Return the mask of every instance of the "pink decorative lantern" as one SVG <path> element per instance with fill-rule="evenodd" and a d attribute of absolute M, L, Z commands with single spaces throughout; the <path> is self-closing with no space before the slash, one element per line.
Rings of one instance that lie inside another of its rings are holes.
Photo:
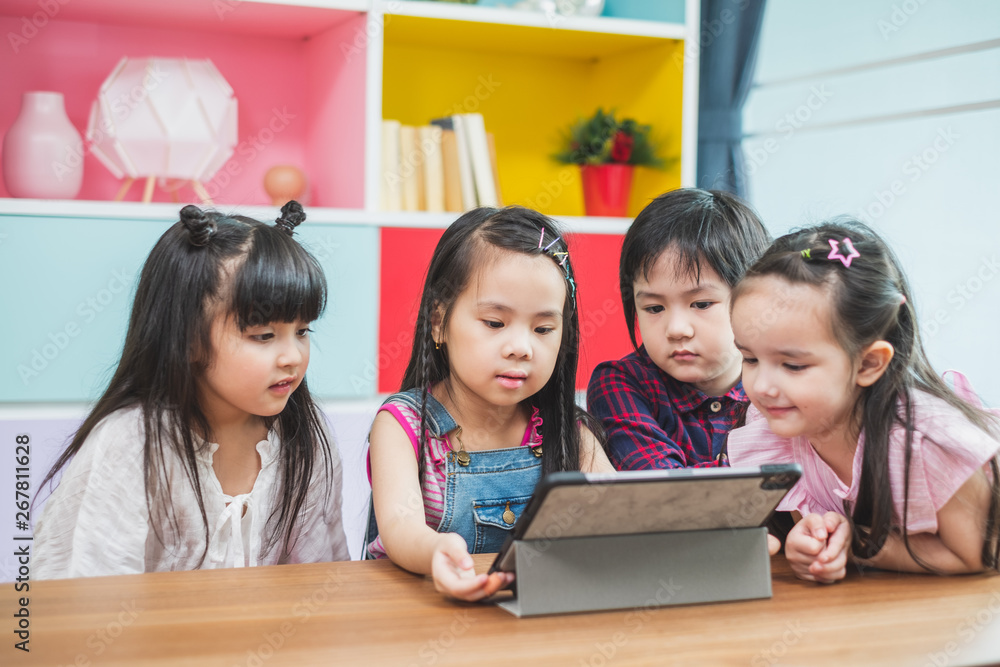
<path fill-rule="evenodd" d="M 126 179 L 115 200 L 121 200 L 136 178 L 147 178 L 143 202 L 151 201 L 155 179 L 175 179 L 189 183 L 206 204 L 210 199 L 202 183 L 211 179 L 233 154 L 237 141 L 237 101 L 230 86 L 210 60 L 151 58 L 132 59 L 124 57 L 104 82 L 92 106 L 86 135 L 94 155 L 118 178 Z"/>

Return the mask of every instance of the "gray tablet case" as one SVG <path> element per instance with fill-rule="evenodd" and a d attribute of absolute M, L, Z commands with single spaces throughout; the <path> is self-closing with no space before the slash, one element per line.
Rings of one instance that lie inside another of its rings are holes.
<path fill-rule="evenodd" d="M 515 598 L 497 602 L 500 607 L 520 617 L 547 614 L 631 608 L 644 609 L 660 606 L 764 598 L 771 597 L 770 559 L 767 550 L 767 531 L 762 525 L 802 472 L 796 464 L 756 468 L 639 472 L 592 475 L 561 472 L 544 479 L 521 519 L 526 524 L 515 527 L 515 537 L 499 556 L 493 568 L 516 572 Z"/>

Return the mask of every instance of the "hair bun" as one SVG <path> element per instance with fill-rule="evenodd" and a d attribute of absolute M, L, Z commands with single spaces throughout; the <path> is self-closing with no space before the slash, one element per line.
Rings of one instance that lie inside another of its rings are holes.
<path fill-rule="evenodd" d="M 208 244 L 211 234 L 215 231 L 216 227 L 214 221 L 203 211 L 195 205 L 188 205 L 180 210 L 180 220 L 188 230 L 190 243 L 195 246 L 204 246 Z"/>
<path fill-rule="evenodd" d="M 301 204 L 294 200 L 289 200 L 281 209 L 281 215 L 275 220 L 276 226 L 290 236 L 293 236 L 295 228 L 306 219 L 306 215 Z"/>

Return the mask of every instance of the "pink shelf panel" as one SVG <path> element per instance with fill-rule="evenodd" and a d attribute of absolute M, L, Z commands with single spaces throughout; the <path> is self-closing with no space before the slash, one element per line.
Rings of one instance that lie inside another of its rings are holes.
<path fill-rule="evenodd" d="M 217 203 L 236 205 L 270 204 L 262 185 L 264 173 L 273 165 L 287 163 L 302 166 L 310 181 L 309 203 L 314 206 L 363 208 L 365 42 L 348 57 L 338 46 L 343 43 L 354 44 L 357 31 L 364 31 L 367 14 L 240 3 L 232 16 L 247 9 L 246 23 L 272 12 L 298 14 L 299 28 L 303 12 L 317 12 L 326 27 L 318 32 L 308 25 L 312 38 L 254 35 L 231 29 L 225 21 L 195 23 L 192 27 L 226 26 L 215 33 L 177 29 L 169 19 L 152 27 L 62 20 L 75 4 L 69 1 L 58 16 L 48 22 L 17 48 L 0 49 L 0 65 L 6 92 L 0 98 L 0 133 L 5 133 L 18 115 L 23 91 L 48 90 L 64 93 L 67 115 L 82 134 L 86 128 L 90 107 L 102 82 L 123 56 L 210 58 L 233 88 L 239 104 L 239 144 L 226 166 L 205 186 Z M 90 154 L 85 157 L 84 184 L 78 199 L 112 200 L 121 184 Z M 20 34 L 24 26 L 21 17 L 0 15 L 0 34 Z M 88 0 L 84 3 L 92 17 L 94 6 L 115 6 L 113 2 Z M 134 201 L 141 197 L 141 184 L 136 183 L 125 199 Z M 182 201 L 194 200 L 194 193 L 186 186 L 177 193 Z M 192 0 L 169 3 L 180 16 Z M 156 10 L 141 2 L 146 20 L 156 20 Z M 158 188 L 153 201 L 171 201 L 171 195 Z M 292 23 L 278 20 L 273 34 L 280 35 Z M 140 11 L 129 3 L 129 17 Z M 9 197 L 6 189 L 0 186 L 0 196 Z M 211 7 L 213 3 L 199 1 L 198 6 Z"/>

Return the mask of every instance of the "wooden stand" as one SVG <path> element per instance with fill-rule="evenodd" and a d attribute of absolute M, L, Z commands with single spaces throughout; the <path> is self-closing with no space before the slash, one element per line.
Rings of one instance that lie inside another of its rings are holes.
<path fill-rule="evenodd" d="M 213 202 L 203 184 L 196 180 L 191 180 L 190 184 L 196 195 L 201 199 L 201 203 L 205 205 L 212 205 Z M 145 182 L 142 200 L 143 203 L 151 203 L 155 187 L 155 176 L 148 176 Z M 116 201 L 122 201 L 136 179 L 132 178 L 126 178 L 114 199 Z M 171 192 L 173 201 L 177 202 L 176 189 Z"/>

